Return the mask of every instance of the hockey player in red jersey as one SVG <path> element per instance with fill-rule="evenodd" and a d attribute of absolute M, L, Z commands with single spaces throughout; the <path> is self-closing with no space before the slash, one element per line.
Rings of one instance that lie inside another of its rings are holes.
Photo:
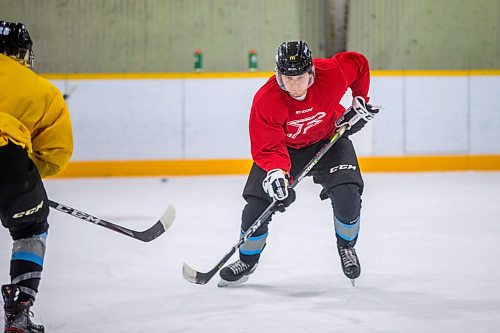
<path fill-rule="evenodd" d="M 33 323 L 30 319 L 32 306 L 37 294 L 43 268 L 48 224 L 49 205 L 46 192 L 41 178 L 56 174 L 64 168 L 70 159 L 73 149 L 72 129 L 68 110 L 61 93 L 49 82 L 33 72 L 33 54 L 31 37 L 22 23 L 0 21 L 0 218 L 2 225 L 8 229 L 13 240 L 12 255 L 10 263 L 11 284 L 2 285 L 1 290 L 4 302 L 5 326 L 4 332 L 21 333 L 44 333 L 44 327 Z"/>
<path fill-rule="evenodd" d="M 295 201 L 295 193 L 289 186 L 293 177 L 297 175 L 322 146 L 334 135 L 335 130 L 345 124 L 349 125 L 348 131 L 343 135 L 310 172 L 314 182 L 322 186 L 321 199 L 331 199 L 337 246 L 343 272 L 352 282 L 359 277 L 361 270 L 355 248 L 360 226 L 361 197 L 363 190 L 363 182 L 354 148 L 348 136 L 360 130 L 379 110 L 367 103 L 370 80 L 369 64 L 364 56 L 355 52 L 341 52 L 330 58 L 312 59 L 312 53 L 305 41 L 291 41 L 280 44 L 276 57 L 276 73 L 255 94 L 251 110 L 249 124 L 252 157 L 254 161 L 242 195 L 247 203 L 243 210 L 241 227 L 242 235 L 270 204 L 274 199 L 282 209 Z M 267 239 L 269 217 L 239 249 L 240 259 L 223 268 L 220 273 L 219 287 L 238 285 L 246 281 L 256 268 Z M 349 87 L 352 91 L 353 105 L 346 110 L 339 102 Z"/>

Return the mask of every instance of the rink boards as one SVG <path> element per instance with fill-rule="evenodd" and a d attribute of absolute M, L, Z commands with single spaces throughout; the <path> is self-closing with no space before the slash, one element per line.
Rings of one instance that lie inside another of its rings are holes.
<path fill-rule="evenodd" d="M 44 75 L 64 93 L 71 93 L 68 102 L 74 129 L 75 149 L 72 161 L 63 176 L 148 175 L 238 174 L 247 172 L 251 162 L 248 133 L 248 116 L 254 93 L 273 74 L 269 72 L 250 73 L 150 73 L 116 74 L 56 74 Z M 494 97 L 500 90 L 500 70 L 470 70 L 466 71 L 372 71 L 371 102 L 384 107 L 382 113 L 361 132 L 352 137 L 363 167 L 367 171 L 489 170 L 500 170 L 500 108 Z M 349 91 L 341 102 L 347 107 L 351 100 Z"/>

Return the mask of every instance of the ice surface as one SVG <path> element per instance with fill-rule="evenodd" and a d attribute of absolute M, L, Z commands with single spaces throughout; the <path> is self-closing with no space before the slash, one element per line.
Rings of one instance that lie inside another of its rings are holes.
<path fill-rule="evenodd" d="M 285 213 L 275 216 L 271 224 L 268 244 L 256 273 L 241 288 L 221 289 L 216 287 L 218 275 L 204 286 L 190 284 L 183 279 L 181 271 L 183 261 L 199 271 L 209 271 L 237 241 L 243 200 L 240 195 L 245 181 L 245 176 L 193 177 L 153 178 L 61 179 L 46 180 L 46 186 L 51 199 L 116 223 L 139 230 L 147 228 L 157 220 L 170 202 L 175 205 L 177 216 L 171 228 L 163 235 L 150 243 L 143 243 L 56 211 L 51 211 L 45 268 L 38 299 L 34 307 L 35 321 L 45 324 L 47 332 L 121 332 L 265 332 L 465 332 L 500 332 L 500 173 L 491 172 L 469 173 L 365 173 L 361 231 L 357 249 L 363 271 L 354 289 L 342 273 L 334 241 L 332 214 L 329 202 L 318 200 L 319 187 L 307 179 L 297 186 L 297 200 Z M 7 229 L 0 232 L 0 281 L 7 282 L 11 243 Z"/>

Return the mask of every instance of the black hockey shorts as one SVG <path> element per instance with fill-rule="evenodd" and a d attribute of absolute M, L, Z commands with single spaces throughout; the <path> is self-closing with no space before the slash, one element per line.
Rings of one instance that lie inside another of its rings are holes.
<path fill-rule="evenodd" d="M 328 198 L 328 193 L 334 186 L 345 184 L 356 184 L 359 188 L 359 193 L 362 194 L 364 185 L 355 151 L 352 143 L 347 137 L 341 137 L 320 160 L 308 175 L 313 177 L 314 183 L 320 184 L 323 188 L 319 196 L 323 200 Z M 302 170 L 306 165 L 324 145 L 328 141 L 322 141 L 310 146 L 298 149 L 288 148 L 289 155 L 291 160 L 291 175 L 295 178 Z M 243 193 L 243 196 L 247 202 L 249 197 L 256 197 L 271 202 L 270 197 L 264 191 L 262 187 L 262 182 L 266 175 L 266 172 L 254 163 L 247 180 Z"/>
<path fill-rule="evenodd" d="M 26 151 L 21 147 L 12 143 L 10 143 L 5 146 L 0 147 L 0 218 L 3 226 L 9 229 L 11 236 L 15 240 L 32 237 L 34 235 L 42 234 L 48 230 L 48 224 L 47 219 L 49 212 L 48 200 L 46 192 L 37 168 L 29 157 Z"/>

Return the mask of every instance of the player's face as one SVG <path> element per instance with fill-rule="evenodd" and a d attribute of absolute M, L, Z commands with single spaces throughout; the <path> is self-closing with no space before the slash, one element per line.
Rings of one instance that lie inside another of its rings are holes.
<path fill-rule="evenodd" d="M 310 78 L 311 74 L 305 73 L 300 75 L 294 76 L 290 76 L 282 75 L 282 81 L 284 86 L 287 91 L 292 97 L 297 98 L 304 97 L 307 92 L 309 85 Z"/>

